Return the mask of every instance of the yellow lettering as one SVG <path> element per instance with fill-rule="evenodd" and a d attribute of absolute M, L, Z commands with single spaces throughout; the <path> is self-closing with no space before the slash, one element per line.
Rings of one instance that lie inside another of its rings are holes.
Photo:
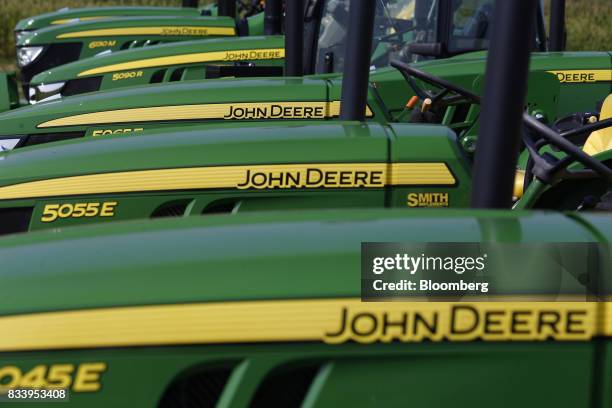
<path fill-rule="evenodd" d="M 106 370 L 106 364 L 102 362 L 98 362 L 94 363 L 84 363 L 79 366 L 74 380 L 73 391 L 78 392 L 94 392 L 99 390 L 101 386 L 100 381 L 101 374 Z"/>
<path fill-rule="evenodd" d="M 6 390 L 17 387 L 21 380 L 22 372 L 18 367 L 12 366 L 5 366 L 0 368 L 0 393 L 4 393 Z"/>

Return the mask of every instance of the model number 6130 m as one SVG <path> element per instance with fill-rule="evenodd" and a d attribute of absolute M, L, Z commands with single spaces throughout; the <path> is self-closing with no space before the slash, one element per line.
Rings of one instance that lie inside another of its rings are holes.
<path fill-rule="evenodd" d="M 60 204 L 49 204 L 45 205 L 41 219 L 42 222 L 52 222 L 60 218 L 102 217 L 113 217 L 115 214 L 115 209 L 117 202 L 112 201 L 110 202 L 70 203 Z"/>

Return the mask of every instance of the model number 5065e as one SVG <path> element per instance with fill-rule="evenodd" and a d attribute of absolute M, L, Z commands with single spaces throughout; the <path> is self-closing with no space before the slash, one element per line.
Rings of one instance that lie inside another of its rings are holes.
<path fill-rule="evenodd" d="M 109 202 L 72 203 L 58 204 L 49 204 L 45 205 L 41 219 L 42 222 L 52 222 L 60 218 L 102 217 L 111 217 L 115 215 L 115 209 L 118 204 L 114 200 Z"/>

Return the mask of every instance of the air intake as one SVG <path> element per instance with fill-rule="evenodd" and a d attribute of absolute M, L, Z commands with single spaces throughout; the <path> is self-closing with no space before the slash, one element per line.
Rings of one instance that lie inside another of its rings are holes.
<path fill-rule="evenodd" d="M 198 371 L 177 379 L 167 388 L 159 404 L 158 408 L 188 408 L 215 407 L 226 384 L 232 371 L 233 367 L 217 367 Z"/>
<path fill-rule="evenodd" d="M 183 216 L 191 200 L 182 200 L 178 201 L 172 201 L 164 204 L 160 206 L 152 213 L 151 218 L 174 217 L 178 217 Z"/>
<path fill-rule="evenodd" d="M 319 371 L 321 365 L 309 363 L 309 364 L 297 366 L 287 366 L 276 368 L 266 377 L 257 390 L 249 408 L 265 408 L 272 407 L 297 408 L 301 407 L 309 389 L 312 384 L 315 377 Z"/>
<path fill-rule="evenodd" d="M 33 208 L 9 208 L 7 209 L 0 209 L 0 235 L 4 235 L 28 231 Z"/>

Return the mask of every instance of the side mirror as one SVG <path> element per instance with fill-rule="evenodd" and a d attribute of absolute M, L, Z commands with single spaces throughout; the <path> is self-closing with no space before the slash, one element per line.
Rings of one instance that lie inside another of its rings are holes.
<path fill-rule="evenodd" d="M 429 57 L 441 57 L 445 55 L 445 51 L 443 43 L 413 43 L 409 44 L 409 52 L 413 54 Z"/>

